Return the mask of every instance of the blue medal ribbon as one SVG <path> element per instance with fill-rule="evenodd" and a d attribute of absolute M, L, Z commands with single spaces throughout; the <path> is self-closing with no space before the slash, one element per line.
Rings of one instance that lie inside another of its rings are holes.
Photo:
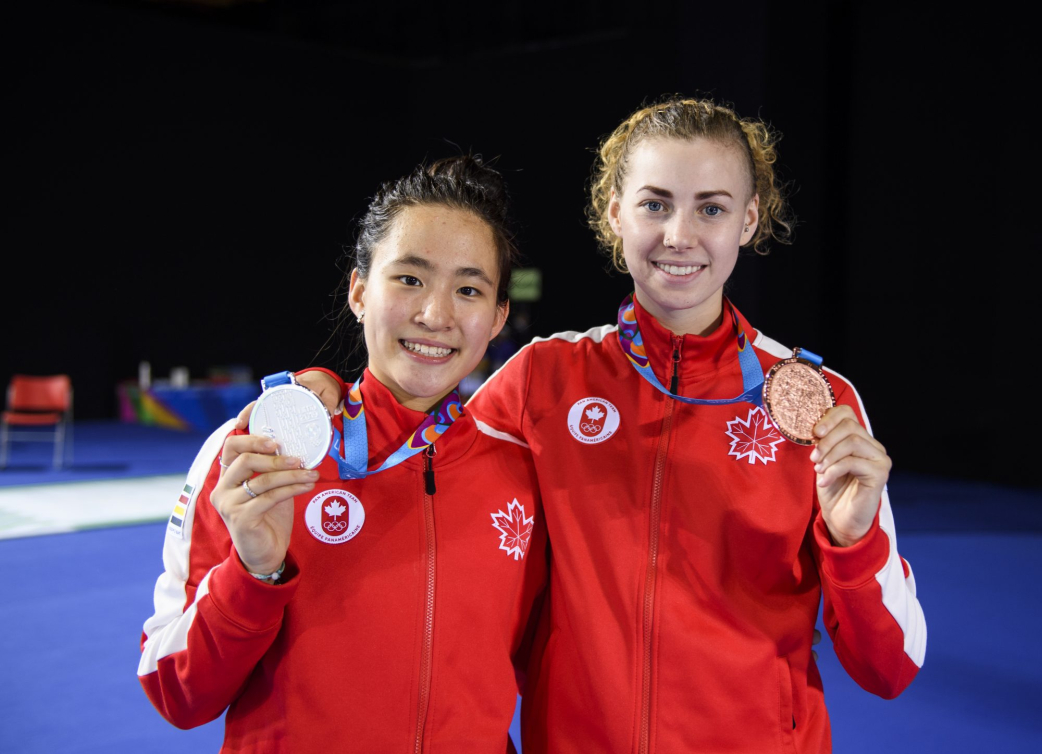
<path fill-rule="evenodd" d="M 739 322 L 733 306 L 727 304 L 733 322 L 743 380 L 743 393 L 735 398 L 723 399 L 698 399 L 681 396 L 671 392 L 661 384 L 651 368 L 637 321 L 633 293 L 623 301 L 618 313 L 618 339 L 620 346 L 630 362 L 641 376 L 659 391 L 683 403 L 701 405 L 722 405 L 745 402 L 758 406 L 762 405 L 762 389 L 764 381 L 764 373 Z"/>
<path fill-rule="evenodd" d="M 343 415 L 343 435 L 334 427 L 334 438 L 328 455 L 336 461 L 341 479 L 360 479 L 388 469 L 421 452 L 434 443 L 463 413 L 458 386 L 446 396 L 436 410 L 429 413 L 403 445 L 390 455 L 380 467 L 372 470 L 368 470 L 368 442 L 365 413 L 360 387 L 363 377 L 359 377 L 349 390 L 344 402 Z"/>

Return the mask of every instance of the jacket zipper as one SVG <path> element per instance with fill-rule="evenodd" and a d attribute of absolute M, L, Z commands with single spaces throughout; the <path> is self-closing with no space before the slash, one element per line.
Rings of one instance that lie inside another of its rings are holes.
<path fill-rule="evenodd" d="M 414 750 L 415 754 L 420 754 L 423 749 L 424 732 L 429 701 L 431 680 L 431 657 L 432 653 L 435 587 L 435 534 L 433 514 L 433 497 L 435 490 L 433 458 L 437 451 L 432 443 L 424 453 L 424 513 L 427 549 L 426 603 L 425 608 L 423 643 L 421 658 L 418 714 Z"/>
<path fill-rule="evenodd" d="M 425 491 L 427 495 L 435 495 L 436 489 L 433 465 L 433 458 L 436 453 L 434 444 L 430 444 L 424 452 L 425 457 L 424 462 L 424 469 Z"/>
<path fill-rule="evenodd" d="M 661 487 L 672 422 L 672 415 L 676 401 L 671 399 L 666 402 L 666 409 L 654 469 L 650 522 L 649 552 L 644 594 L 643 619 L 643 663 L 641 705 L 641 727 L 639 749 L 640 754 L 648 754 L 650 750 L 650 704 L 652 661 L 652 634 L 661 512 Z M 673 357 L 671 371 L 671 392 L 677 395 L 678 383 L 678 370 L 682 339 L 673 335 Z"/>
<path fill-rule="evenodd" d="M 678 395 L 678 388 L 680 353 L 680 345 L 682 341 L 677 336 L 673 336 L 672 374 L 671 379 L 671 387 L 670 391 L 673 396 Z"/>

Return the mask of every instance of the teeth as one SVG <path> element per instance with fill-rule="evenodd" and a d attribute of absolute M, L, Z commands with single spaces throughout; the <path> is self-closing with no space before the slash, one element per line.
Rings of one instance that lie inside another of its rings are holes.
<path fill-rule="evenodd" d="M 671 275 L 675 275 L 680 276 L 690 274 L 695 271 L 702 269 L 703 265 L 687 266 L 679 266 L 663 263 L 656 263 L 654 264 L 659 268 Z"/>
<path fill-rule="evenodd" d="M 411 342 L 405 340 L 401 340 L 402 345 L 408 350 L 421 355 L 433 357 L 442 357 L 447 356 L 452 353 L 454 349 L 431 346 Z"/>

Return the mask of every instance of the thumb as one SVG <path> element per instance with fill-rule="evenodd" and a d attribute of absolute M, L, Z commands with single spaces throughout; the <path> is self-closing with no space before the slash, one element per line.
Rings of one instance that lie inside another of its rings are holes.
<path fill-rule="evenodd" d="M 253 409 L 256 404 L 256 401 L 252 401 L 242 409 L 237 417 L 235 427 L 239 430 L 246 430 L 249 424 L 249 420 L 252 414 Z"/>

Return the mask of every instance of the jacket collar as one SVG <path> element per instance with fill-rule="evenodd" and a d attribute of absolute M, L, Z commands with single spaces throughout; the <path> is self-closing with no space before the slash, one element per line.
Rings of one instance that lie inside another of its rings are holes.
<path fill-rule="evenodd" d="M 674 344 L 678 342 L 680 349 L 679 376 L 682 394 L 684 385 L 718 374 L 722 369 L 740 369 L 735 330 L 727 307 L 734 307 L 728 299 L 724 298 L 724 315 L 719 326 L 705 337 L 693 334 L 676 335 L 667 329 L 645 310 L 635 296 L 635 312 L 642 337 L 653 371 L 663 385 L 669 386 Z M 735 308 L 740 324 L 744 329 L 750 343 L 755 339 L 756 334 L 741 313 Z"/>
<path fill-rule="evenodd" d="M 367 368 L 364 373 L 361 388 L 366 417 L 369 449 L 369 468 L 378 468 L 390 455 L 404 444 L 424 419 L 426 414 L 402 406 L 387 387 L 380 382 Z M 435 443 L 435 465 L 441 465 L 462 455 L 472 445 L 476 435 L 476 428 L 464 410 L 464 415 L 454 423 Z M 422 452 L 404 461 L 403 465 L 414 466 L 422 465 Z"/>

